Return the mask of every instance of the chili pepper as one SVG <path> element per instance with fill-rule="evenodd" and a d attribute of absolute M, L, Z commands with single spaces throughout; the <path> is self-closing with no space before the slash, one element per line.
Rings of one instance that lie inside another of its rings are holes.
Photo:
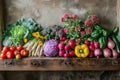
<path fill-rule="evenodd" d="M 96 38 L 98 38 L 101 34 L 101 30 L 96 30 L 92 32 L 91 37 Z"/>
<path fill-rule="evenodd" d="M 100 37 L 98 41 L 99 41 L 100 45 L 100 48 L 103 49 L 106 47 L 107 43 L 107 37 Z"/>
<path fill-rule="evenodd" d="M 81 44 L 83 45 L 77 45 L 75 48 L 75 54 L 77 57 L 81 57 L 84 58 L 88 56 L 89 54 L 89 49 L 87 45 L 85 44 Z"/>

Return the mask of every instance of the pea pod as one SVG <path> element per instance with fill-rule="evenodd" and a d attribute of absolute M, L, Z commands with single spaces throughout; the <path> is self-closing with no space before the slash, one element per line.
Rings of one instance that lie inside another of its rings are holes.
<path fill-rule="evenodd" d="M 100 45 L 100 48 L 103 49 L 106 47 L 107 43 L 107 37 L 100 37 L 98 41 L 99 41 Z"/>

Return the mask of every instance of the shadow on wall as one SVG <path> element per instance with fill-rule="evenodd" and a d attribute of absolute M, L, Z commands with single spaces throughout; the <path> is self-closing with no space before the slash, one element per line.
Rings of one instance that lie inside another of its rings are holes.
<path fill-rule="evenodd" d="M 48 26 L 58 24 L 58 25 L 62 23 L 59 22 L 59 19 L 65 12 L 70 13 L 74 13 L 78 15 L 83 19 L 84 19 L 85 15 L 86 12 L 89 11 L 93 12 L 93 13 L 98 15 L 100 18 L 103 24 L 102 24 L 105 28 L 109 28 L 116 24 L 117 20 L 116 19 L 117 14 L 116 9 L 117 0 L 93 0 L 95 1 L 87 0 L 5 0 L 6 8 L 6 22 L 7 24 L 12 23 L 16 21 L 20 18 L 23 17 L 27 17 L 27 18 L 31 17 L 35 19 L 39 24 L 40 22 L 42 26 Z"/>

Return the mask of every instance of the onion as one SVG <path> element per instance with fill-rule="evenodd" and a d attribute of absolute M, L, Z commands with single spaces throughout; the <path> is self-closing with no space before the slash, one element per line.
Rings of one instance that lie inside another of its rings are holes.
<path fill-rule="evenodd" d="M 115 43 L 113 42 L 111 38 L 108 38 L 108 45 L 107 43 L 108 48 L 113 49 L 115 47 Z"/>
<path fill-rule="evenodd" d="M 94 54 L 97 58 L 98 57 L 102 55 L 102 52 L 100 48 L 98 48 L 94 50 Z"/>
<path fill-rule="evenodd" d="M 110 49 L 109 48 L 105 48 L 103 51 L 103 53 L 104 57 L 109 58 L 112 54 Z"/>
<path fill-rule="evenodd" d="M 118 52 L 116 51 L 118 50 L 113 49 L 112 52 L 113 58 L 118 58 L 119 56 Z"/>

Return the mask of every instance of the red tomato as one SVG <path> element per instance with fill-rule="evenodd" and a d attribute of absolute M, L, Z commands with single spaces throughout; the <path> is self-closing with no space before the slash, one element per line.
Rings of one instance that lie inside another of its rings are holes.
<path fill-rule="evenodd" d="M 17 50 L 21 51 L 23 48 L 22 44 L 21 46 L 20 44 L 17 48 Z"/>
<path fill-rule="evenodd" d="M 14 55 L 15 57 L 18 53 L 19 54 L 21 53 L 17 50 L 14 51 Z"/>
<path fill-rule="evenodd" d="M 3 53 L 7 53 L 9 51 L 9 47 L 8 46 L 4 46 L 2 51 Z"/>
<path fill-rule="evenodd" d="M 7 52 L 4 50 L 2 50 L 2 53 L 6 54 Z"/>
<path fill-rule="evenodd" d="M 28 51 L 24 49 L 22 50 L 21 50 L 20 54 L 22 55 L 20 56 L 27 57 L 28 55 Z"/>
<path fill-rule="evenodd" d="M 7 54 L 3 53 L 1 54 L 0 55 L 1 60 L 2 59 L 6 59 L 6 55 Z"/>
<path fill-rule="evenodd" d="M 14 55 L 12 51 L 8 51 L 6 54 L 7 58 L 10 59 L 14 58 Z"/>
<path fill-rule="evenodd" d="M 15 51 L 16 49 L 14 46 L 10 46 L 10 51 Z"/>

